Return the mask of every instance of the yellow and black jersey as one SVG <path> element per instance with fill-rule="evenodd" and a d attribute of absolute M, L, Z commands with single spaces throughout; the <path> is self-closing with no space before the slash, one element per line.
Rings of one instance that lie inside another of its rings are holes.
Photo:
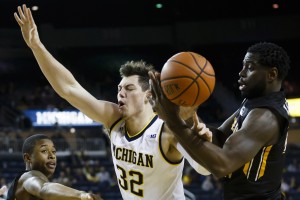
<path fill-rule="evenodd" d="M 269 109 L 278 116 L 284 119 L 284 122 L 281 126 L 281 135 L 277 143 L 273 145 L 263 147 L 256 155 L 253 159 L 246 163 L 240 168 L 231 174 L 223 178 L 224 188 L 224 199 L 229 200 L 249 199 L 266 200 L 275 200 L 284 198 L 281 193 L 281 183 L 283 170 L 285 159 L 285 154 L 289 123 L 288 112 L 288 108 L 285 97 L 284 92 L 280 91 L 281 92 L 276 92 L 266 96 L 249 100 L 245 100 L 240 107 L 240 111 L 232 126 L 232 133 L 240 129 L 244 120 L 250 111 L 255 108 L 265 108 Z"/>

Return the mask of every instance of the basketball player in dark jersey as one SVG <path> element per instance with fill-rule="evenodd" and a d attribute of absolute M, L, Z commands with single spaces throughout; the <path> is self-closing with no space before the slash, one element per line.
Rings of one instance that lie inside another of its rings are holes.
<path fill-rule="evenodd" d="M 281 192 L 281 182 L 284 164 L 288 128 L 289 124 L 288 117 L 288 108 L 285 98 L 285 94 L 282 88 L 282 82 L 288 73 L 290 60 L 285 50 L 281 47 L 273 43 L 264 42 L 260 42 L 249 47 L 243 61 L 243 66 L 239 74 L 239 89 L 244 99 L 239 109 L 218 128 L 209 127 L 214 134 L 212 143 L 200 139 L 185 123 L 178 115 L 178 107 L 167 100 L 163 94 L 160 84 L 160 74 L 150 73 L 152 92 L 152 102 L 153 108 L 172 130 L 178 140 L 181 144 L 194 159 L 207 169 L 215 176 L 222 180 L 224 187 L 224 199 L 229 200 L 253 199 L 258 200 L 273 200 L 286 199 Z M 197 126 L 204 126 L 200 122 Z"/>
<path fill-rule="evenodd" d="M 23 154 L 23 158 L 26 165 L 26 169 L 24 172 L 20 172 L 15 178 L 10 185 L 7 196 L 7 200 L 45 200 L 49 199 L 64 200 L 101 200 L 101 196 L 88 193 L 71 188 L 58 183 L 49 182 L 48 178 L 52 176 L 55 170 L 56 166 L 56 151 L 53 143 L 50 138 L 43 134 L 36 134 L 27 138 L 24 142 L 22 150 Z"/>

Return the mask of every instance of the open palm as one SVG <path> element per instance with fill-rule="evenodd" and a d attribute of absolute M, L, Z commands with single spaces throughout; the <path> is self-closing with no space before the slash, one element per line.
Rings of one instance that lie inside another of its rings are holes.
<path fill-rule="evenodd" d="M 25 41 L 27 45 L 31 48 L 33 48 L 37 46 L 40 42 L 39 36 L 38 34 L 37 27 L 32 16 L 32 14 L 29 8 L 27 8 L 25 4 L 22 7 L 22 9 L 19 5 L 17 14 L 15 11 L 14 16 L 21 29 L 22 34 Z"/>

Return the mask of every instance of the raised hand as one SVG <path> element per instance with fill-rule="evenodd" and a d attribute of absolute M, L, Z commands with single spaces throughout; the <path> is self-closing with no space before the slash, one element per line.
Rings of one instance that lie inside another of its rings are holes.
<path fill-rule="evenodd" d="M 153 109 L 158 115 L 161 119 L 166 120 L 171 120 L 171 119 L 179 114 L 179 106 L 175 105 L 175 104 L 168 100 L 164 94 L 160 85 L 160 75 L 159 73 L 149 72 L 150 82 L 150 86 L 151 94 L 152 94 L 148 99 L 151 104 Z"/>
<path fill-rule="evenodd" d="M 31 48 L 33 48 L 37 46 L 41 43 L 39 37 L 37 29 L 37 27 L 32 16 L 32 14 L 29 8 L 27 8 L 25 4 L 21 6 L 18 6 L 17 11 L 18 9 L 18 13 L 16 12 L 15 11 L 14 16 L 21 29 L 22 34 L 25 41 L 27 45 Z"/>
<path fill-rule="evenodd" d="M 186 120 L 193 117 L 197 110 L 198 106 L 196 107 L 186 107 L 180 106 L 179 116 L 184 120 Z"/>
<path fill-rule="evenodd" d="M 194 124 L 192 128 L 192 130 L 196 133 L 203 139 L 207 141 L 212 142 L 212 132 L 208 129 L 204 123 L 200 123 L 198 117 L 196 113 L 195 113 L 193 117 Z"/>

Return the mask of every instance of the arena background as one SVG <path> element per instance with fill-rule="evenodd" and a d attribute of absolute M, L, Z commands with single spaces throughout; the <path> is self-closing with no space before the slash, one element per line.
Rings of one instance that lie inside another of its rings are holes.
<path fill-rule="evenodd" d="M 53 180 L 79 189 L 100 192 L 105 199 L 121 199 L 115 178 L 109 151 L 109 143 L 103 132 L 101 124 L 95 124 L 87 120 L 71 106 L 56 95 L 40 71 L 36 62 L 22 38 L 21 33 L 13 15 L 18 5 L 25 3 L 32 8 L 39 6 L 33 13 L 42 41 L 52 54 L 72 72 L 82 85 L 98 98 L 116 101 L 117 85 L 119 80 L 118 67 L 128 60 L 144 60 L 155 65 L 159 71 L 166 60 L 176 53 L 183 51 L 193 51 L 203 55 L 212 63 L 216 72 L 217 83 L 213 95 L 200 108 L 198 114 L 208 123 L 218 125 L 239 106 L 241 100 L 237 85 L 238 73 L 242 66 L 242 60 L 249 45 L 261 41 L 274 42 L 284 47 L 290 56 L 292 68 L 284 84 L 288 98 L 300 98 L 299 62 L 300 28 L 300 12 L 295 1 L 272 0 L 218 1 L 187 0 L 183 1 L 129 0 L 114 0 L 110 1 L 96 0 L 75 1 L 67 0 L 30 0 L 26 1 L 14 0 L 0 0 L 0 171 L 1 185 L 8 184 L 17 172 L 24 169 L 20 150 L 24 137 L 37 132 L 43 132 L 50 135 L 58 146 L 59 152 L 59 165 Z M 290 199 L 300 199 L 300 167 L 298 159 L 300 148 L 299 116 L 291 116 L 291 123 L 283 188 Z M 191 199 L 218 199 L 222 189 L 218 181 L 212 177 L 208 178 L 198 175 L 186 165 L 183 177 L 186 190 L 191 192 Z M 99 181 L 98 177 L 108 177 L 106 181 Z M 59 121 L 67 115 L 70 121 Z M 41 119 L 32 117 L 38 112 Z M 300 109 L 299 104 L 295 109 Z"/>

